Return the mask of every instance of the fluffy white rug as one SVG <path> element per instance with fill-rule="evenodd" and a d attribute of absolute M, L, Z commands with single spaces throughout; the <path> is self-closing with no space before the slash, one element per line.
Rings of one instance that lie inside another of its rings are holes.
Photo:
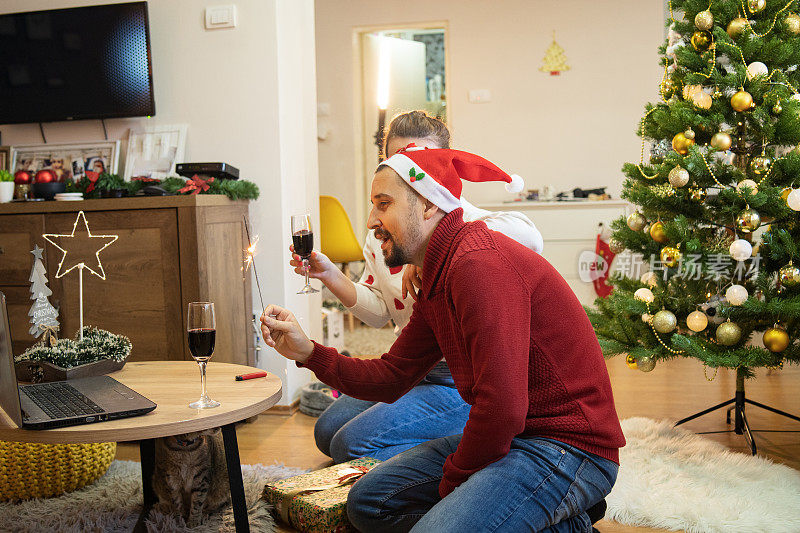
<path fill-rule="evenodd" d="M 10 531 L 22 533 L 54 532 L 75 533 L 90 531 L 119 533 L 132 531 L 141 509 L 142 496 L 140 463 L 131 461 L 114 461 L 105 475 L 92 485 L 59 497 L 42 500 L 30 500 L 19 503 L 0 502 L 0 531 Z M 271 506 L 260 498 L 264 485 L 269 482 L 305 472 L 305 470 L 277 465 L 266 466 L 258 464 L 242 466 L 244 485 L 251 531 L 266 532 L 274 531 L 275 523 L 269 511 Z M 188 528 L 180 517 L 169 516 L 153 511 L 147 524 L 148 532 L 202 533 L 211 532 L 235 532 L 232 510 L 228 510 L 208 518 L 202 525 L 195 528 Z"/>
<path fill-rule="evenodd" d="M 671 422 L 639 418 L 632 418 L 621 421 L 627 444 L 620 452 L 620 468 L 617 482 L 607 499 L 608 507 L 606 518 L 626 524 L 692 532 L 800 533 L 800 472 L 761 457 L 734 452 L 719 444 L 680 428 L 673 428 Z"/>

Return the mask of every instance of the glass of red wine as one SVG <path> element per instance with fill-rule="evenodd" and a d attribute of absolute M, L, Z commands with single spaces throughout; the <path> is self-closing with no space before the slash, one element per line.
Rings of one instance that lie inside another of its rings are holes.
<path fill-rule="evenodd" d="M 188 306 L 188 343 L 192 357 L 198 362 L 201 373 L 201 394 L 200 399 L 188 405 L 193 409 L 205 409 L 217 407 L 221 404 L 209 398 L 206 389 L 206 366 L 213 354 L 215 343 L 215 336 L 216 332 L 215 325 L 214 304 L 210 302 L 191 302 Z"/>
<path fill-rule="evenodd" d="M 313 233 L 311 221 L 311 217 L 308 213 L 301 215 L 293 215 L 291 218 L 292 236 L 294 252 L 301 257 L 303 268 L 305 275 L 306 285 L 296 294 L 308 294 L 320 292 L 310 285 L 309 276 L 310 265 L 309 262 L 309 257 L 313 250 Z"/>

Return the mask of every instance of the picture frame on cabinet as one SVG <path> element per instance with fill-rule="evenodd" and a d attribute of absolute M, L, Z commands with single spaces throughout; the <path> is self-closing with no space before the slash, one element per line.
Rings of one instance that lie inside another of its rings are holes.
<path fill-rule="evenodd" d="M 34 173 L 44 169 L 54 170 L 59 180 L 71 180 L 76 181 L 82 178 L 87 170 L 103 173 L 117 174 L 119 159 L 119 141 L 95 141 L 80 143 L 56 143 L 21 145 L 10 146 L 10 171 L 27 170 Z"/>
<path fill-rule="evenodd" d="M 142 177 L 162 179 L 167 177 L 176 175 L 175 170 L 176 164 L 184 160 L 186 137 L 188 124 L 176 124 L 174 125 L 165 125 L 149 126 L 142 132 L 131 130 L 129 134 L 123 177 L 127 182 L 135 177 Z"/>

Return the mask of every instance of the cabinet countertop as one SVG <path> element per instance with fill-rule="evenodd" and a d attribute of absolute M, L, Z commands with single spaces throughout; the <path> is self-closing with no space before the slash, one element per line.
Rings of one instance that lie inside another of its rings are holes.
<path fill-rule="evenodd" d="M 238 203 L 246 205 L 249 200 L 230 200 L 226 195 L 211 194 L 201 195 L 146 196 L 102 199 L 92 199 L 77 201 L 35 201 L 0 203 L 0 215 L 7 214 L 23 214 L 56 212 L 99 211 L 188 207 L 222 206 Z"/>
<path fill-rule="evenodd" d="M 628 201 L 619 199 L 611 199 L 613 200 L 579 201 L 530 201 L 494 202 L 477 205 L 477 207 L 491 211 L 502 210 L 553 209 L 551 208 L 566 209 L 612 208 L 617 207 L 623 207 L 631 205 Z"/>

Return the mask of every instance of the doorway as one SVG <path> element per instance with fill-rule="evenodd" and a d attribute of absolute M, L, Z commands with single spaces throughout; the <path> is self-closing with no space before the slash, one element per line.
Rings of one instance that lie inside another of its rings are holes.
<path fill-rule="evenodd" d="M 417 109 L 422 109 L 447 123 L 448 82 L 447 77 L 447 23 L 440 22 L 404 27 L 359 28 L 355 30 L 356 58 L 360 66 L 360 90 L 356 91 L 356 107 L 360 121 L 356 128 L 356 161 L 358 168 L 356 173 L 358 197 L 357 223 L 364 228 L 369 205 L 369 189 L 372 177 L 381 155 L 379 147 L 383 138 L 381 127 L 387 127 L 392 117 L 399 113 Z"/>

